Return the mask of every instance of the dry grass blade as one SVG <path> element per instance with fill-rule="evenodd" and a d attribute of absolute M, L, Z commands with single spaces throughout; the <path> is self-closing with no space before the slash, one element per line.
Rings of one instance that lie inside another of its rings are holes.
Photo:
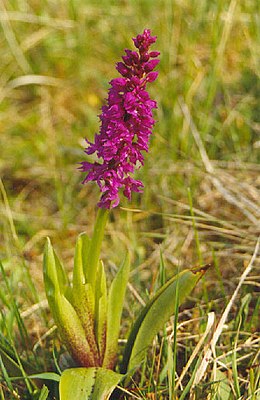
<path fill-rule="evenodd" d="M 0 179 L 0 191 L 2 195 L 5 209 L 6 215 L 7 218 L 9 223 L 11 232 L 14 240 L 17 245 L 19 243 L 19 241 L 15 227 L 15 226 L 11 209 L 9 203 L 5 188 L 1 178 Z"/>
<path fill-rule="evenodd" d="M 215 314 L 214 312 L 210 312 L 208 315 L 208 319 L 207 324 L 205 331 L 197 344 L 187 363 L 183 369 L 183 370 L 176 384 L 176 389 L 180 386 L 182 381 L 190 366 L 199 352 L 201 347 L 212 328 L 214 324 L 215 318 Z"/>
<path fill-rule="evenodd" d="M 0 20 L 4 33 L 6 39 L 9 45 L 11 51 L 21 69 L 24 73 L 27 73 L 31 71 L 31 67 L 22 51 L 18 42 L 15 35 L 8 17 L 8 13 L 7 12 L 3 1 L 0 1 L 0 10 L 6 18 Z"/>
<path fill-rule="evenodd" d="M 237 295 L 248 274 L 251 272 L 259 250 L 260 236 L 257 241 L 253 255 L 247 267 L 241 276 L 238 284 L 233 294 L 222 315 L 220 319 L 216 329 L 208 346 L 207 347 L 204 357 L 200 366 L 196 373 L 194 381 L 193 386 L 197 385 L 202 379 L 204 375 L 208 365 L 211 361 L 211 357 L 213 352 L 215 351 L 215 347 L 219 339 L 222 332 L 227 319 L 229 313 Z"/>
<path fill-rule="evenodd" d="M 142 400 L 143 398 L 136 395 L 132 392 L 131 392 L 124 388 L 120 386 L 117 387 L 121 390 L 119 391 L 121 391 L 126 394 L 130 396 L 131 396 L 132 399 L 135 399 Z"/>
<path fill-rule="evenodd" d="M 33 305 L 24 311 L 20 313 L 22 318 L 26 318 L 40 309 L 45 308 L 47 309 L 48 307 L 48 303 L 46 299 L 45 299 L 41 301 L 40 302 Z"/>
<path fill-rule="evenodd" d="M 3 21 L 15 21 L 28 23 L 33 24 L 40 24 L 45 26 L 49 26 L 58 29 L 70 29 L 74 27 L 76 23 L 72 20 L 68 20 L 57 18 L 52 18 L 48 16 L 42 15 L 38 15 L 27 13 L 16 11 L 10 11 L 10 10 L 7 12 L 0 12 L 0 20 Z"/>
<path fill-rule="evenodd" d="M 54 77 L 41 75 L 33 75 L 29 74 L 27 75 L 23 75 L 11 80 L 7 83 L 5 87 L 2 88 L 0 98 L 0 102 L 11 93 L 13 89 L 15 89 L 19 87 L 30 85 L 39 85 L 44 86 L 61 87 L 63 83 L 63 81 L 62 80 Z"/>
<path fill-rule="evenodd" d="M 14 89 L 18 87 L 28 85 L 35 84 L 39 85 L 56 86 L 61 86 L 62 84 L 62 80 L 50 76 L 38 75 L 25 75 L 14 79 L 9 82 L 8 83 L 7 87 L 9 88 L 7 89 Z"/>
<path fill-rule="evenodd" d="M 190 127 L 191 132 L 198 147 L 200 154 L 202 160 L 206 170 L 210 174 L 210 178 L 213 184 L 219 192 L 224 197 L 226 201 L 235 206 L 251 221 L 254 225 L 259 226 L 259 219 L 254 215 L 255 211 L 255 204 L 252 208 L 251 203 L 247 198 L 245 202 L 245 197 L 241 197 L 239 193 L 235 194 L 225 187 L 223 182 L 220 178 L 216 176 L 216 172 L 208 156 L 198 130 L 196 127 L 191 115 L 190 111 L 186 103 L 184 103 L 183 99 L 179 99 L 179 103 L 184 116 Z M 258 207 L 257 212 L 258 216 L 260 211 Z"/>

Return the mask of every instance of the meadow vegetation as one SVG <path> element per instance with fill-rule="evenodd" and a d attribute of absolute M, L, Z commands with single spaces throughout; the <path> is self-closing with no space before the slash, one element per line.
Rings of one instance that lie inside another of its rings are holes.
<path fill-rule="evenodd" d="M 95 184 L 81 185 L 84 175 L 78 170 L 79 162 L 88 159 L 84 153 L 85 137 L 92 141 L 99 128 L 98 114 L 106 96 L 109 81 L 118 75 L 114 66 L 126 48 L 132 48 L 131 38 L 148 28 L 158 37 L 156 47 L 161 53 L 158 79 L 150 88 L 151 97 L 157 100 L 156 122 L 144 168 L 137 173 L 145 185 L 144 194 L 135 195 L 130 203 L 125 199 L 111 212 L 102 249 L 102 258 L 111 279 L 128 250 L 131 256 L 131 278 L 127 292 L 121 338 L 122 344 L 139 309 L 166 280 L 179 270 L 210 262 L 212 266 L 184 305 L 179 309 L 177 325 L 171 320 L 154 342 L 142 367 L 134 376 L 122 399 L 209 399 L 224 400 L 237 399 L 260 400 L 259 338 L 260 280 L 258 243 L 260 210 L 259 175 L 260 122 L 259 97 L 260 3 L 256 0 L 177 0 L 122 0 L 66 1 L 0 0 L 0 147 L 0 258 L 2 262 L 0 274 L 0 399 L 58 399 L 57 385 L 53 380 L 33 379 L 30 375 L 57 371 L 70 365 L 65 349 L 60 342 L 45 297 L 42 273 L 42 254 L 46 236 L 50 237 L 68 272 L 72 270 L 74 248 L 77 235 L 84 231 L 91 235 L 99 194 Z"/>

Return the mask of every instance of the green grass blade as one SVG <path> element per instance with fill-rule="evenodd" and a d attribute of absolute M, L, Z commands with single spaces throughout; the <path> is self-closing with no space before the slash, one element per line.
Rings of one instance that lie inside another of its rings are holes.
<path fill-rule="evenodd" d="M 27 374 L 33 371 L 33 367 L 28 362 L 21 359 L 17 349 L 14 344 L 10 331 L 7 326 L 5 326 L 9 341 L 0 333 L 0 354 L 2 358 L 3 363 L 6 370 L 10 376 L 21 375 L 25 381 L 25 383 L 30 394 L 32 391 L 32 385 L 28 378 Z"/>
<path fill-rule="evenodd" d="M 18 326 L 21 337 L 24 344 L 28 343 L 29 337 L 28 339 L 28 334 L 22 318 L 21 317 L 19 309 L 16 302 L 14 294 L 12 288 L 11 288 L 2 263 L 0 261 L 0 267 L 1 273 L 7 289 L 7 291 L 10 297 L 10 308 L 14 313 Z"/>
<path fill-rule="evenodd" d="M 1 355 L 0 356 L 0 366 L 2 373 L 4 379 L 6 383 L 8 388 L 9 388 L 9 390 L 13 392 L 14 389 L 13 388 L 11 380 L 8 374 L 8 371 L 6 369 L 3 361 Z"/>
<path fill-rule="evenodd" d="M 45 372 L 41 373 L 30 375 L 27 377 L 34 379 L 48 380 L 56 382 L 59 382 L 60 380 L 60 375 L 56 373 L 52 372 Z"/>
<path fill-rule="evenodd" d="M 200 355 L 196 363 L 194 368 L 190 379 L 182 393 L 179 399 L 180 400 L 185 400 L 187 395 L 190 393 L 190 390 L 192 386 L 195 376 L 197 370 L 200 364 L 202 359 L 202 355 Z"/>
<path fill-rule="evenodd" d="M 15 355 L 12 356 L 9 354 L 0 346 L 0 356 L 2 360 L 2 362 L 5 367 L 6 371 L 8 371 L 8 374 L 12 376 L 16 376 L 21 374 L 21 371 L 19 365 L 16 361 L 15 359 Z"/>
<path fill-rule="evenodd" d="M 192 225 L 193 227 L 195 240 L 196 246 L 199 262 L 200 265 L 204 264 L 203 263 L 200 243 L 198 230 L 196 226 L 195 216 L 194 214 L 192 197 L 191 192 L 189 187 L 188 190 L 188 197 L 190 208 L 190 212 L 192 219 Z"/>

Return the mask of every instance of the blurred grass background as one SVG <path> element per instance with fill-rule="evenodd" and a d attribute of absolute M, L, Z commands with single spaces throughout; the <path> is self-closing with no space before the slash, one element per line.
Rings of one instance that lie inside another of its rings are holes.
<path fill-rule="evenodd" d="M 220 313 L 252 255 L 259 232 L 259 170 L 260 125 L 259 94 L 260 3 L 256 0 L 220 0 L 216 1 L 196 0 L 85 1 L 74 0 L 64 1 L 14 1 L 0 0 L 0 139 L 1 153 L 0 254 L 10 286 L 9 293 L 3 280 L 0 284 L 4 318 L 1 330 L 6 335 L 6 322 L 15 339 L 16 326 L 13 309 L 9 304 L 10 293 L 14 293 L 19 310 L 26 313 L 31 306 L 44 298 L 42 278 L 42 254 L 45 237 L 49 235 L 70 272 L 73 259 L 73 251 L 77 234 L 85 230 L 91 235 L 99 193 L 94 185 L 80 185 L 84 177 L 77 169 L 79 162 L 86 159 L 84 137 L 92 140 L 99 127 L 98 114 L 106 96 L 109 81 L 118 75 L 114 67 L 126 48 L 133 48 L 132 38 L 148 27 L 158 38 L 155 49 L 160 51 L 159 78 L 149 89 L 151 95 L 158 103 L 157 120 L 145 166 L 137 174 L 145 183 L 144 195 L 135 195 L 131 204 L 122 198 L 121 207 L 112 212 L 103 249 L 103 258 L 111 275 L 124 257 L 126 249 L 132 254 L 132 284 L 144 299 L 156 288 L 161 249 L 168 278 L 179 268 L 212 261 L 214 267 L 190 299 L 193 310 L 187 315 L 191 318 L 204 315 L 211 310 Z M 250 295 L 246 313 L 244 329 L 250 337 L 260 330 L 253 310 L 260 310 L 256 298 L 259 286 L 259 265 L 242 290 L 241 296 Z M 39 309 L 24 319 L 31 343 L 37 342 L 51 325 L 50 317 Z M 256 351 L 238 366 L 243 391 L 248 394 L 246 369 L 256 355 Z M 130 324 L 138 302 L 129 296 L 126 316 Z M 186 343 L 180 353 L 183 366 L 193 346 Z M 230 348 L 233 338 L 232 334 L 222 339 L 222 353 Z M 239 299 L 232 309 L 234 319 L 241 305 Z M 199 324 L 194 328 L 198 336 L 201 328 Z M 233 331 L 237 322 L 228 327 Z M 244 344 L 244 335 L 238 339 Z"/>

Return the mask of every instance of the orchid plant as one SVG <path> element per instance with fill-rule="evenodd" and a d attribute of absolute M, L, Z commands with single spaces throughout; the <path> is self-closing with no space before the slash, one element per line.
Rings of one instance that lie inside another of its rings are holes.
<path fill-rule="evenodd" d="M 149 139 L 155 122 L 152 112 L 158 105 L 151 99 L 146 89 L 147 84 L 156 80 L 159 72 L 153 71 L 159 62 L 158 57 L 160 53 L 156 51 L 150 51 L 150 46 L 156 41 L 156 37 L 151 35 L 151 31 L 147 29 L 133 40 L 136 51 L 126 49 L 121 61 L 115 67 L 122 77 L 111 80 L 107 103 L 102 107 L 100 132 L 96 134 L 93 144 L 87 140 L 86 154 L 90 155 L 95 153 L 99 161 L 92 162 L 86 161 L 81 162 L 81 170 L 87 173 L 84 183 L 92 181 L 97 182 L 101 192 L 93 235 L 91 239 L 84 233 L 79 236 L 76 245 L 72 283 L 70 282 L 48 238 L 44 253 L 44 278 L 46 293 L 50 308 L 62 339 L 77 366 L 63 371 L 60 380 L 60 400 L 79 400 L 88 399 L 97 400 L 108 399 L 116 386 L 123 378 L 132 374 L 144 359 L 148 346 L 176 309 L 176 304 L 180 304 L 190 292 L 204 273 L 206 268 L 197 268 L 182 271 L 167 282 L 142 309 L 130 332 L 121 364 L 117 366 L 118 346 L 122 309 L 129 276 L 130 264 L 129 255 L 126 256 L 109 289 L 107 287 L 105 267 L 99 257 L 106 224 L 110 210 L 118 205 L 120 190 L 130 201 L 132 192 L 141 192 L 144 184 L 132 177 L 135 169 L 144 164 L 144 152 L 148 152 Z"/>

